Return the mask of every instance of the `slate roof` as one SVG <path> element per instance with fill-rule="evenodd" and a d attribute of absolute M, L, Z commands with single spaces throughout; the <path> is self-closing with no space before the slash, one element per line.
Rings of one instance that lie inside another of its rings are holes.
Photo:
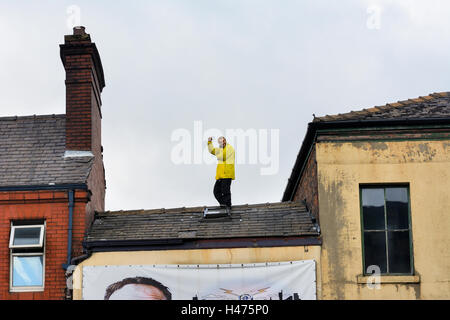
<path fill-rule="evenodd" d="M 232 206 L 231 218 L 216 218 L 202 219 L 204 207 L 198 207 L 148 210 L 105 212 L 97 215 L 86 236 L 85 242 L 103 241 L 132 240 L 181 239 L 220 239 L 244 237 L 276 237 L 299 236 L 318 236 L 319 232 L 315 223 L 303 203 L 290 201 L 286 202 Z"/>
<path fill-rule="evenodd" d="M 438 93 L 435 93 L 413 99 L 411 99 L 374 107 L 357 111 L 353 111 L 346 113 L 334 115 L 328 115 L 321 117 L 315 117 L 313 122 L 344 121 L 349 120 L 375 120 L 398 119 L 414 119 L 447 118 L 450 116 L 450 92 L 442 92 Z"/>
<path fill-rule="evenodd" d="M 92 165 L 93 157 L 64 158 L 65 148 L 65 115 L 38 115 L 40 116 L 0 117 L 0 187 L 23 186 L 39 186 L 53 184 L 81 184 L 85 183 Z"/>

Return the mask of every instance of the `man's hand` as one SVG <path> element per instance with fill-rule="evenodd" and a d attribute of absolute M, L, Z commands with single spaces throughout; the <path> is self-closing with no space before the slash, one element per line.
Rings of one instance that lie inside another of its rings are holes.
<path fill-rule="evenodd" d="M 213 138 L 211 137 L 209 137 L 208 140 L 208 142 L 211 142 Z"/>

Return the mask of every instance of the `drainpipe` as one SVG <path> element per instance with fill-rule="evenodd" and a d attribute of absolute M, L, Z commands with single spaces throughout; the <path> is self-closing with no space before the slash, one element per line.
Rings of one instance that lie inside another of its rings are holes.
<path fill-rule="evenodd" d="M 63 269 L 66 270 L 71 263 L 72 257 L 71 259 L 72 243 L 72 239 L 73 219 L 74 197 L 74 190 L 69 190 L 68 192 L 69 202 L 68 206 L 69 208 L 69 212 L 68 231 L 68 237 L 67 258 L 67 263 L 63 265 Z"/>

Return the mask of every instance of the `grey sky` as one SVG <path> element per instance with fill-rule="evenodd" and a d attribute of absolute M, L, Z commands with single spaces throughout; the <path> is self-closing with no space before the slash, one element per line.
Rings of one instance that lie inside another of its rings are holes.
<path fill-rule="evenodd" d="M 212 192 L 216 165 L 175 165 L 171 160 L 171 151 L 175 144 L 170 138 L 174 129 L 185 128 L 193 132 L 194 121 L 202 121 L 204 128 L 233 129 L 280 129 L 279 172 L 274 175 L 260 175 L 261 165 L 239 165 L 236 170 L 236 180 L 232 185 L 233 204 L 271 202 L 280 200 L 312 114 L 320 115 L 341 113 L 442 91 L 448 91 L 450 80 L 450 2 L 443 0 L 353 1 L 199 0 L 159 1 L 52 1 L 0 1 L 0 87 L 0 116 L 65 113 L 64 71 L 59 55 L 59 44 L 63 42 L 63 35 L 73 32 L 67 28 L 67 8 L 74 4 L 81 9 L 81 21 L 99 49 L 105 73 L 106 86 L 103 92 L 103 140 L 107 187 L 106 207 L 110 210 L 207 205 L 216 205 Z M 379 9 L 378 29 L 370 27 L 374 7 Z"/>

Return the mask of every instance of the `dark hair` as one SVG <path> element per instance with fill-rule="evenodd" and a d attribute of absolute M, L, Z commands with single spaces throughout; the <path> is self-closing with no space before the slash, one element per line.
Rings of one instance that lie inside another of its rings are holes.
<path fill-rule="evenodd" d="M 168 288 L 157 281 L 151 278 L 139 277 L 136 277 L 132 278 L 126 278 L 118 282 L 112 284 L 108 286 L 105 293 L 104 300 L 109 300 L 110 297 L 115 291 L 120 289 L 126 285 L 131 284 L 140 284 L 153 286 L 157 288 L 162 291 L 167 300 L 171 300 L 172 296 Z"/>

